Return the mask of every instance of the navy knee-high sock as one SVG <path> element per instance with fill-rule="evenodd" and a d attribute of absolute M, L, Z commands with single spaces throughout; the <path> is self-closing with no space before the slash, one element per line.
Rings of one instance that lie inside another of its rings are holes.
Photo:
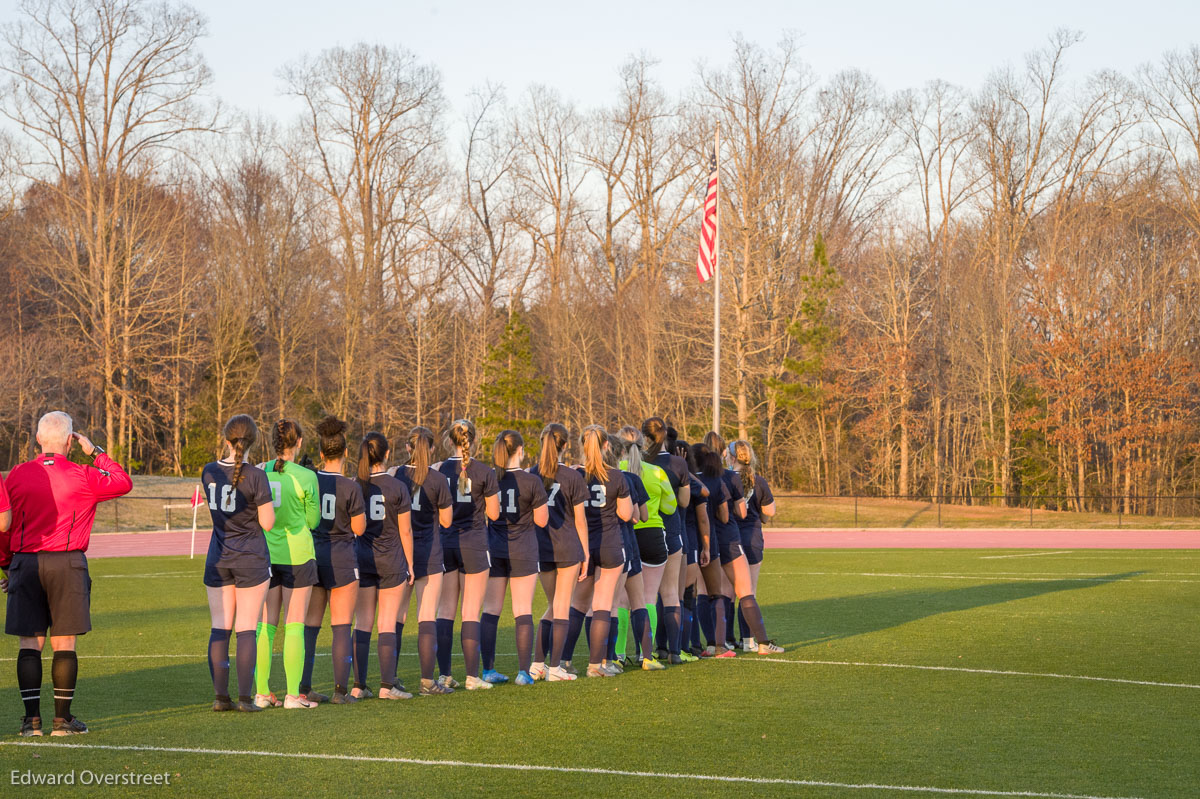
<path fill-rule="evenodd" d="M 440 675 L 450 675 L 451 671 L 454 619 L 437 618 L 436 623 L 436 655 Z"/>
<path fill-rule="evenodd" d="M 398 658 L 402 649 L 402 636 L 404 625 L 404 623 L 398 621 L 396 625 L 396 648 L 397 658 Z"/>
<path fill-rule="evenodd" d="M 667 639 L 667 646 L 669 654 L 674 655 L 679 655 L 679 645 L 680 619 L 681 611 L 678 605 L 664 607 L 664 616 L 666 617 Z"/>
<path fill-rule="evenodd" d="M 724 629 L 725 641 L 730 642 L 734 641 L 734 607 L 732 597 L 726 596 L 722 597 L 725 613 L 725 627 Z"/>
<path fill-rule="evenodd" d="M 238 681 L 239 701 L 252 702 L 254 690 L 254 674 L 257 657 L 256 630 L 236 632 L 236 664 Z"/>
<path fill-rule="evenodd" d="M 299 689 L 301 694 L 306 694 L 312 690 L 312 677 L 315 661 L 315 650 L 321 626 L 315 626 L 305 625 L 304 631 L 305 653 L 304 664 Z"/>
<path fill-rule="evenodd" d="M 703 648 L 705 641 L 704 636 L 708 635 L 712 621 L 712 610 L 709 596 L 705 594 L 697 597 L 693 624 L 692 639 L 695 646 Z"/>
<path fill-rule="evenodd" d="M 480 628 L 480 651 L 483 670 L 487 671 L 494 669 L 499 620 L 500 616 L 493 614 L 485 613 L 481 615 Z"/>
<path fill-rule="evenodd" d="M 432 680 L 434 676 L 436 653 L 436 624 L 432 621 L 418 621 L 418 651 L 420 666 L 421 678 Z"/>
<path fill-rule="evenodd" d="M 552 623 L 552 640 L 550 653 L 549 668 L 560 666 L 568 636 L 570 622 L 566 619 L 555 619 Z"/>
<path fill-rule="evenodd" d="M 742 609 L 741 603 L 739 602 L 736 615 L 738 623 L 739 640 L 753 637 L 747 621 Z"/>
<path fill-rule="evenodd" d="M 754 595 L 740 598 L 739 607 L 744 613 L 748 623 L 751 635 L 746 637 L 753 637 L 757 643 L 767 643 L 768 639 L 760 608 Z"/>
<path fill-rule="evenodd" d="M 691 644 L 694 611 L 695 607 L 695 596 L 690 590 L 685 594 L 681 607 L 680 636 L 678 647 L 679 651 L 689 648 Z"/>
<path fill-rule="evenodd" d="M 354 661 L 355 687 L 366 688 L 367 673 L 370 649 L 370 643 L 372 634 L 370 630 L 364 630 L 354 629 Z"/>
<path fill-rule="evenodd" d="M 332 661 L 335 693 L 347 694 L 350 686 L 350 676 L 353 659 L 352 629 L 350 624 L 331 625 L 332 637 Z"/>
<path fill-rule="evenodd" d="M 396 633 L 379 633 L 377 640 L 377 655 L 379 660 L 381 684 L 382 687 L 391 687 L 396 684 L 397 656 Z"/>
<path fill-rule="evenodd" d="M 18 681 L 22 696 L 25 700 L 26 716 L 33 717 L 40 716 L 39 708 L 40 688 L 42 676 L 41 653 L 33 649 L 21 649 L 18 656 Z M 229 645 L 232 631 L 227 629 L 210 628 L 208 660 L 215 696 L 228 699 L 230 666 Z M 22 664 L 27 662 L 28 676 L 23 676 Z M 32 663 L 36 659 L 36 675 L 33 670 Z"/>
<path fill-rule="evenodd" d="M 594 610 L 592 616 L 592 622 L 589 629 L 589 665 L 599 665 L 603 659 L 606 651 L 611 618 L 609 610 Z"/>
<path fill-rule="evenodd" d="M 723 635 L 724 620 L 723 604 L 719 595 L 709 595 L 709 613 L 701 621 L 707 645 L 715 647 L 718 643 L 717 625 L 719 622 Z"/>
<path fill-rule="evenodd" d="M 656 650 L 667 650 L 667 631 L 664 607 L 660 594 L 656 599 L 656 628 L 654 632 Z"/>
<path fill-rule="evenodd" d="M 553 621 L 544 618 L 539 621 L 536 650 L 534 660 L 536 662 L 545 663 L 548 655 L 551 651 L 553 631 Z"/>
<path fill-rule="evenodd" d="M 591 625 L 593 621 L 593 613 L 586 613 L 584 620 L 583 633 L 585 640 L 589 642 L 589 647 L 591 640 Z"/>
<path fill-rule="evenodd" d="M 583 628 L 586 617 L 585 613 L 572 607 L 569 614 L 567 636 L 561 656 L 562 660 L 571 661 L 579 638 Z"/>
<path fill-rule="evenodd" d="M 465 661 L 467 676 L 478 678 L 480 676 L 479 669 L 480 645 L 480 623 L 475 621 L 465 621 L 461 623 L 460 634 L 460 639 Z"/>
<path fill-rule="evenodd" d="M 606 652 L 606 656 L 609 661 L 616 661 L 616 644 L 619 630 L 617 625 L 611 623 L 611 610 L 610 613 L 610 622 Z"/>
<path fill-rule="evenodd" d="M 631 629 L 636 646 L 638 659 L 652 654 L 651 648 L 650 632 L 648 628 L 649 616 L 647 607 L 643 606 L 631 611 Z"/>
<path fill-rule="evenodd" d="M 515 617 L 515 639 L 517 650 L 519 667 L 520 671 L 528 672 L 531 664 L 534 632 L 533 620 L 531 613 Z"/>

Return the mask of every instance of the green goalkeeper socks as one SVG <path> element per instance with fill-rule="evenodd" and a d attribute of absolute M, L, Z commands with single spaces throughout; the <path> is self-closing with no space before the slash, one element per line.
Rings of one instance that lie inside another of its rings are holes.
<path fill-rule="evenodd" d="M 618 628 L 615 653 L 617 661 L 622 660 L 626 654 L 627 640 L 630 624 L 630 611 L 626 608 L 621 608 L 617 610 L 618 622 Z"/>
<path fill-rule="evenodd" d="M 284 664 L 288 695 L 296 696 L 300 693 L 299 688 L 304 666 L 305 657 L 304 622 L 285 623 Z"/>
<path fill-rule="evenodd" d="M 257 656 L 255 674 L 256 693 L 266 695 L 270 693 L 269 681 L 276 629 L 276 625 L 258 622 L 256 640 L 257 648 Z"/>

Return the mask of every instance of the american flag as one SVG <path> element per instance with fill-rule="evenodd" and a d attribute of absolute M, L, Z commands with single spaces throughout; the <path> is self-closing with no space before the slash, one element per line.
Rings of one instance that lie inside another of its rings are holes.
<path fill-rule="evenodd" d="M 700 245 L 696 267 L 700 282 L 705 283 L 715 275 L 717 264 L 717 216 L 718 194 L 718 164 L 715 149 L 710 156 L 708 186 L 701 227 Z"/>

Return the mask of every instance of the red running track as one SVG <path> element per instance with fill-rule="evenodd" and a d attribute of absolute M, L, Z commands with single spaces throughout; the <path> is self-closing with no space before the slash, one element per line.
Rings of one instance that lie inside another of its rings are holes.
<path fill-rule="evenodd" d="M 774 549 L 808 549 L 812 548 L 865 549 L 886 548 L 917 549 L 1200 549 L 1200 530 L 1133 530 L 991 529 L 907 529 L 901 528 L 843 529 L 769 528 L 765 532 L 766 547 Z M 188 555 L 192 532 L 167 532 L 125 533 L 93 535 L 88 552 L 89 557 L 106 557 Z M 195 533 L 195 552 L 202 559 L 207 551 L 210 532 L 206 530 Z"/>

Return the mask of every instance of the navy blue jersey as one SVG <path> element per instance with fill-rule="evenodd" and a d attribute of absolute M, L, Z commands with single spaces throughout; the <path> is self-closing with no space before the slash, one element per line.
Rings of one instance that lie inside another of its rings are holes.
<path fill-rule="evenodd" d="M 464 491 L 459 485 L 459 475 L 462 470 L 460 457 L 447 458 L 436 469 L 447 478 L 451 491 L 454 496 L 452 525 L 444 534 L 443 545 L 482 551 L 487 551 L 487 530 L 486 499 L 497 494 L 499 490 L 494 469 L 473 458 L 467 466 L 467 483 Z"/>
<path fill-rule="evenodd" d="M 616 509 L 619 498 L 627 498 L 631 496 L 628 483 L 621 471 L 607 467 L 604 479 L 598 480 L 593 476 L 585 473 L 583 467 L 578 467 L 587 485 L 589 496 L 585 509 L 588 526 L 589 549 L 594 551 L 603 548 L 618 549 L 622 547 L 622 536 Z"/>
<path fill-rule="evenodd" d="M 269 559 L 265 534 L 258 520 L 257 508 L 261 505 L 272 505 L 272 497 L 268 480 L 264 470 L 250 464 L 243 464 L 238 485 L 233 487 L 231 480 L 235 465 L 228 461 L 219 461 L 206 464 L 202 471 L 201 482 L 208 504 L 213 526 L 213 536 L 209 551 L 219 551 L 222 558 L 244 554 Z"/>
<path fill-rule="evenodd" d="M 547 505 L 548 497 L 541 478 L 521 469 L 509 469 L 498 479 L 500 514 L 497 520 L 489 522 L 488 533 L 489 550 L 493 556 L 518 560 L 539 560 L 538 544 L 533 517 L 534 510 Z"/>
<path fill-rule="evenodd" d="M 353 539 L 354 535 L 350 525 L 350 519 L 365 512 L 362 490 L 358 482 L 341 474 L 318 470 L 317 475 L 320 503 L 320 521 L 312 533 L 314 541 L 328 541 L 332 539 Z"/>
<path fill-rule="evenodd" d="M 774 498 L 766 479 L 759 474 L 755 474 L 752 488 L 746 496 L 747 517 L 738 521 L 739 527 L 743 532 L 752 532 L 761 534 L 763 521 L 761 508 L 774 502 Z M 739 488 L 741 485 L 741 479 L 739 475 L 738 480 Z"/>
<path fill-rule="evenodd" d="M 734 501 L 727 481 L 724 475 L 712 477 L 702 474 L 697 477 L 709 491 L 709 496 L 706 502 L 710 527 L 710 537 L 725 538 L 740 538 L 739 529 L 736 522 L 736 516 L 732 508 Z M 718 510 L 723 504 L 727 506 L 729 513 L 729 522 L 722 523 L 717 516 Z"/>
<path fill-rule="evenodd" d="M 708 513 L 708 500 L 703 495 L 704 485 L 696 475 L 689 475 L 691 494 L 691 501 L 684 516 L 685 524 L 689 534 L 699 540 L 697 513 Z"/>
<path fill-rule="evenodd" d="M 397 552 L 403 553 L 399 533 L 399 518 L 411 511 L 411 498 L 406 485 L 401 481 L 385 473 L 373 474 L 363 488 L 363 499 L 366 510 L 366 530 L 359 540 L 360 545 L 371 549 L 376 553 L 393 555 Z"/>
<path fill-rule="evenodd" d="M 627 471 L 622 471 L 630 490 L 630 498 L 635 507 L 634 515 L 629 522 L 621 521 L 622 531 L 627 537 L 634 536 L 635 521 L 640 518 L 637 507 L 645 505 L 651 500 L 641 477 Z"/>
<path fill-rule="evenodd" d="M 439 532 L 439 510 L 451 507 L 454 498 L 445 475 L 433 469 L 428 469 L 422 486 L 413 486 L 413 470 L 411 466 L 404 466 L 397 469 L 395 477 L 405 484 L 411 496 L 411 522 L 414 541 L 423 541 L 435 537 Z"/>
<path fill-rule="evenodd" d="M 653 463 L 663 469 L 666 473 L 677 500 L 679 499 L 681 488 L 688 485 L 690 477 L 686 460 L 681 457 L 661 450 L 654 458 Z M 682 509 L 678 509 L 670 513 L 660 511 L 659 515 L 663 519 L 664 527 L 668 534 L 682 535 L 684 523 Z"/>
<path fill-rule="evenodd" d="M 590 495 L 588 486 L 579 472 L 560 463 L 550 486 L 548 496 L 549 525 L 537 530 L 543 553 L 542 559 L 565 562 L 582 561 L 584 554 L 575 522 L 575 506 L 588 502 Z M 539 467 L 535 464 L 529 471 L 533 475 L 543 479 Z"/>

